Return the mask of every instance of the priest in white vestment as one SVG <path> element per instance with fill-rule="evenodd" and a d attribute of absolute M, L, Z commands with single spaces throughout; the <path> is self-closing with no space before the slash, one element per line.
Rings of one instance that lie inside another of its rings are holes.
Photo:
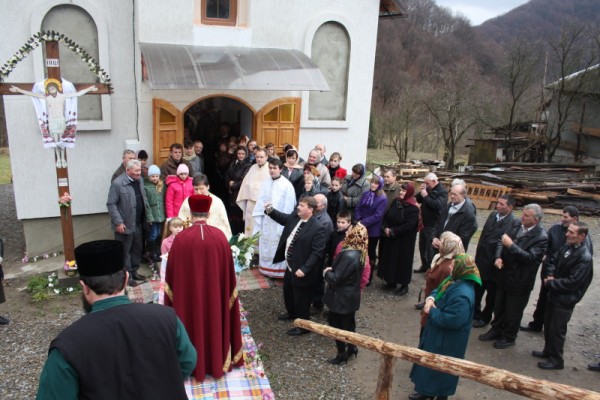
<path fill-rule="evenodd" d="M 259 270 L 263 275 L 275 278 L 283 278 L 286 267 L 286 261 L 274 264 L 273 261 L 284 226 L 276 222 L 264 213 L 266 204 L 269 204 L 276 209 L 286 214 L 293 212 L 296 202 L 295 191 L 293 186 L 290 181 L 281 175 L 283 166 L 281 160 L 277 158 L 270 158 L 268 164 L 270 179 L 265 180 L 262 184 L 252 216 L 253 218 L 253 234 L 260 231 L 259 242 L 259 260 L 258 264 Z"/>
<path fill-rule="evenodd" d="M 215 195 L 209 192 L 210 187 L 208 177 L 201 173 L 193 178 L 194 194 L 200 194 L 211 197 L 212 201 L 210 208 L 207 224 L 219 228 L 225 235 L 228 241 L 232 237 L 232 233 L 226 209 L 222 200 Z M 191 226 L 192 222 L 191 213 L 188 200 L 188 196 L 183 202 L 179 212 L 178 217 L 182 219 L 185 227 Z"/>
<path fill-rule="evenodd" d="M 236 202 L 242 211 L 245 224 L 244 236 L 250 236 L 253 232 L 253 213 L 262 183 L 269 178 L 269 171 L 267 161 L 267 155 L 266 150 L 260 149 L 256 151 L 255 156 L 256 164 L 252 165 L 242 182 Z"/>

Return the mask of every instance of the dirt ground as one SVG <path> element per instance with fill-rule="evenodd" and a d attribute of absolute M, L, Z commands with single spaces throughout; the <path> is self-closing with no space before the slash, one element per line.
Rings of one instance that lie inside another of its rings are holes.
<path fill-rule="evenodd" d="M 535 378 L 556 382 L 600 392 L 600 373 L 588 370 L 587 364 L 600 361 L 600 279 L 597 274 L 583 299 L 576 307 L 568 327 L 567 338 L 564 351 L 565 355 L 565 369 L 561 371 L 547 371 L 537 368 L 538 360 L 530 355 L 532 350 L 543 350 L 544 341 L 542 333 L 519 332 L 516 346 L 503 350 L 493 348 L 493 342 L 480 342 L 477 337 L 489 329 L 489 324 L 486 328 L 472 329 L 466 356 L 467 360 L 503 369 Z M 358 314 L 357 331 L 380 339 L 398 344 L 417 347 L 418 343 L 419 325 L 419 312 L 414 309 L 419 289 L 424 286 L 423 274 L 414 274 L 409 295 L 400 298 L 392 294 L 381 297 L 373 292 L 382 292 L 379 288 L 383 281 L 374 281 L 373 285 L 367 289 Z M 351 364 L 351 378 L 368 393 L 375 393 L 379 359 L 379 354 L 365 350 L 360 356 L 359 361 Z M 465 379 L 460 379 L 455 399 L 515 399 L 523 397 L 511 393 L 499 390 Z M 414 387 L 409 378 L 411 363 L 397 359 L 394 370 L 393 399 L 406 398 L 412 392 Z M 581 220 L 589 224 L 591 229 L 594 248 L 600 249 L 600 218 L 593 218 L 582 216 Z M 526 323 L 531 320 L 539 292 L 540 280 L 538 279 L 521 323 Z M 547 228 L 559 220 L 558 215 L 545 215 L 543 225 Z M 477 211 L 480 231 L 489 212 L 485 211 Z M 594 264 L 599 266 L 600 256 L 596 250 L 594 257 Z M 474 255 L 477 243 L 472 243 L 469 248 L 469 253 Z M 415 254 L 414 266 L 420 265 L 418 255 Z M 374 295 L 378 298 L 375 302 L 369 299 Z"/>
<path fill-rule="evenodd" d="M 333 367 L 324 361 L 335 354 L 333 342 L 329 339 L 311 335 L 291 339 L 285 335 L 286 324 L 276 320 L 275 316 L 283 310 L 281 287 L 239 293 L 247 312 L 253 336 L 257 343 L 264 343 L 264 362 L 266 371 L 278 399 L 372 399 L 375 392 L 380 358 L 379 354 L 361 349 L 356 360 L 343 367 Z M 31 398 L 16 393 L 34 393 L 50 340 L 63 328 L 82 315 L 79 296 L 64 296 L 39 304 L 32 304 L 28 294 L 20 290 L 26 283 L 26 279 L 21 278 L 6 282 L 7 302 L 0 305 L 0 315 L 9 315 L 12 324 L 0 328 L 0 377 L 0 399 Z M 494 349 L 491 342 L 479 342 L 476 337 L 488 329 L 472 329 L 466 359 L 532 377 L 593 390 L 600 392 L 600 373 L 587 370 L 587 363 L 600 362 L 600 280 L 597 275 L 582 302 L 578 304 L 569 325 L 565 350 L 565 369 L 561 371 L 545 371 L 537 368 L 537 360 L 530 355 L 532 350 L 543 350 L 543 336 L 538 333 L 520 333 L 516 346 L 505 350 Z M 365 290 L 361 307 L 357 316 L 357 332 L 401 345 L 416 346 L 419 332 L 419 312 L 414 309 L 419 290 L 423 285 L 423 274 L 415 274 L 408 295 L 401 298 L 380 289 L 381 281 L 377 279 Z M 519 396 L 461 378 L 455 399 L 515 399 Z M 404 399 L 414 390 L 408 375 L 412 364 L 397 359 L 394 371 L 392 399 Z M 594 259 L 597 264 L 600 256 L 600 218 L 581 217 L 590 224 L 596 254 Z M 539 289 L 539 281 L 531 296 L 523 321 L 528 322 L 531 318 Z M 543 223 L 546 228 L 560 219 L 557 215 L 547 215 Z M 479 226 L 482 227 L 488 212 L 481 210 L 478 214 Z M 306 370 L 309 377 L 308 384 L 303 375 L 296 371 Z M 321 315 L 313 319 L 321 323 L 327 323 Z M 476 248 L 476 240 L 468 251 L 473 254 Z M 414 266 L 420 265 L 416 253 Z"/>

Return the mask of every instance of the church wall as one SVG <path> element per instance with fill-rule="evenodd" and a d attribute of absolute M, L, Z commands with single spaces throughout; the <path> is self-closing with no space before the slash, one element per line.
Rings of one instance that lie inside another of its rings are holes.
<path fill-rule="evenodd" d="M 4 38 L 0 51 L 1 63 L 13 55 L 27 40 L 31 35 L 41 29 L 41 22 L 46 12 L 56 5 L 65 3 L 82 7 L 92 16 L 98 26 L 99 40 L 104 40 L 105 53 L 100 53 L 100 66 L 108 71 L 113 83 L 114 91 L 109 100 L 110 114 L 110 129 L 78 130 L 76 148 L 68 150 L 70 192 L 73 197 L 72 210 L 76 221 L 81 220 L 86 223 L 75 223 L 74 229 L 76 244 L 83 237 L 90 237 L 90 232 L 99 233 L 110 229 L 105 205 L 110 182 L 110 177 L 121 161 L 121 155 L 127 139 L 137 140 L 136 119 L 135 80 L 133 73 L 133 10 L 130 2 L 107 0 L 100 3 L 90 0 L 59 1 L 33 0 L 26 2 L 3 1 L 3 5 L 6 15 L 18 15 L 20 18 L 6 18 L 0 26 L 0 34 Z M 53 150 L 43 148 L 34 108 L 30 97 L 4 95 L 17 214 L 23 222 L 26 234 L 26 246 L 30 254 L 46 251 L 62 242 L 58 221 L 59 211 Z M 40 47 L 19 63 L 8 78 L 7 82 L 34 82 L 45 79 Z M 71 40 L 78 41 L 76 36 L 71 36 Z"/>
<path fill-rule="evenodd" d="M 126 148 L 145 149 L 152 155 L 152 97 L 158 97 L 171 102 L 182 110 L 200 98 L 212 95 L 229 95 L 242 99 L 257 111 L 272 101 L 284 97 L 302 97 L 300 152 L 304 158 L 316 143 L 325 143 L 329 153 L 339 151 L 344 155 L 343 166 L 349 168 L 353 163 L 365 161 L 377 27 L 378 0 L 311 0 L 309 8 L 304 0 L 240 0 L 244 23 L 234 28 L 193 25 L 194 4 L 192 0 L 140 0 L 135 2 L 79 0 L 31 0 L 26 2 L 2 1 L 5 13 L 20 18 L 7 18 L 0 26 L 3 44 L 0 48 L 0 58 L 2 62 L 12 56 L 32 34 L 39 30 L 45 13 L 57 4 L 68 4 L 82 7 L 91 15 L 98 27 L 100 46 L 100 64 L 111 76 L 114 92 L 108 99 L 110 116 L 108 125 L 97 124 L 88 129 L 79 129 L 76 148 L 68 151 L 70 187 L 73 198 L 72 209 L 75 221 L 75 241 L 110 236 L 110 227 L 105 205 L 110 177 L 121 161 L 121 153 Z M 163 90 L 151 91 L 146 81 L 141 83 L 141 66 L 138 42 L 176 43 L 202 45 L 227 45 L 299 49 L 310 56 L 312 39 L 319 26 L 328 21 L 337 21 L 347 29 L 351 45 L 346 121 L 308 121 L 308 92 Z M 43 252 L 61 244 L 53 150 L 43 149 L 32 102 L 26 96 L 4 96 L 18 218 L 24 222 L 28 252 Z M 40 48 L 20 63 L 7 80 L 11 82 L 34 82 L 44 79 Z"/>

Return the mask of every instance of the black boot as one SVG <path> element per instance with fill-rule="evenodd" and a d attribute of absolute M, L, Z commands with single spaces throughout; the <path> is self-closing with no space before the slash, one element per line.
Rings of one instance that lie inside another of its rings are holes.
<path fill-rule="evenodd" d="M 358 350 L 357 346 L 350 344 L 349 343 L 347 350 L 347 355 L 349 359 L 353 354 L 357 359 Z"/>
<path fill-rule="evenodd" d="M 348 354 L 345 352 L 341 353 L 338 353 L 335 358 L 331 359 L 328 360 L 329 363 L 335 365 L 345 365 L 347 362 L 348 358 Z"/>
<path fill-rule="evenodd" d="M 153 241 L 148 240 L 146 246 L 146 252 L 143 257 L 145 261 L 147 261 L 148 264 L 151 268 L 154 261 L 153 257 L 154 257 L 155 246 L 155 242 Z"/>

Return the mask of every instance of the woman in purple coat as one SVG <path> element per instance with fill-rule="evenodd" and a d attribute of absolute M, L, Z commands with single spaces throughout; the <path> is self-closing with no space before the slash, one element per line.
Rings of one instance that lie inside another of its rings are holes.
<path fill-rule="evenodd" d="M 376 265 L 376 251 L 378 242 L 381 235 L 381 227 L 387 204 L 387 198 L 383 191 L 384 182 L 382 177 L 374 174 L 370 181 L 370 190 L 365 192 L 361 197 L 358 204 L 355 209 L 355 218 L 356 222 L 360 222 L 367 228 L 368 234 L 368 254 L 372 266 Z M 372 278 L 374 268 L 371 269 L 368 286 L 370 285 Z"/>

